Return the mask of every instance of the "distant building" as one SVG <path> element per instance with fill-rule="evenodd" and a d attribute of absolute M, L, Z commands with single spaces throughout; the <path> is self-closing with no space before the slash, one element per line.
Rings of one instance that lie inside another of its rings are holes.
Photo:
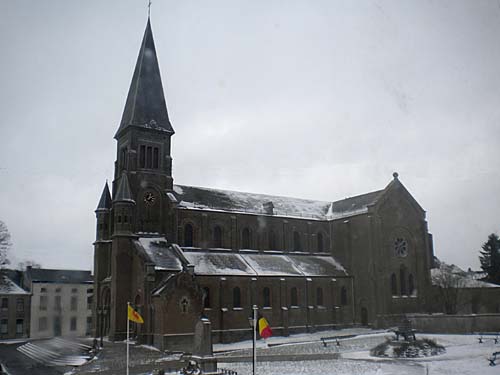
<path fill-rule="evenodd" d="M 29 336 L 30 322 L 30 293 L 21 288 L 15 281 L 19 282 L 21 274 L 14 271 L 0 271 L 0 340 L 7 339 L 24 338 Z"/>
<path fill-rule="evenodd" d="M 46 269 L 27 268 L 23 282 L 24 287 L 32 292 L 31 315 L 31 338 L 45 338 L 57 336 L 70 336 L 81 337 L 91 334 L 92 317 L 93 279 L 90 271 Z"/>
<path fill-rule="evenodd" d="M 94 259 L 96 335 L 109 335 L 113 340 L 123 339 L 127 330 L 127 302 L 131 302 L 144 318 L 145 324 L 132 327 L 140 340 L 162 348 L 190 348 L 195 323 L 202 313 L 211 320 L 215 342 L 251 336 L 247 318 L 252 314 L 252 305 L 257 305 L 278 335 L 356 324 L 372 325 L 379 315 L 426 311 L 432 302 L 430 272 L 433 256 L 432 237 L 428 231 L 425 211 L 402 184 L 396 172 L 385 188 L 338 201 L 317 201 L 173 184 L 171 142 L 174 130 L 169 120 L 151 27 L 148 20 L 121 122 L 115 135 L 117 147 L 112 193 L 106 184 L 96 210 L 97 224 Z"/>

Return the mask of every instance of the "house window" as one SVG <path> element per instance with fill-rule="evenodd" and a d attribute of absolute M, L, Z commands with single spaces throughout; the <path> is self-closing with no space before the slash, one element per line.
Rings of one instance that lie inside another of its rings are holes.
<path fill-rule="evenodd" d="M 277 245 L 276 236 L 275 232 L 271 229 L 269 233 L 269 250 L 275 250 L 277 249 Z"/>
<path fill-rule="evenodd" d="M 414 282 L 414 278 L 412 274 L 410 274 L 408 280 L 408 293 L 409 295 L 413 295 L 415 290 Z"/>
<path fill-rule="evenodd" d="M 40 298 L 39 309 L 42 311 L 47 310 L 48 298 L 49 297 L 45 295 L 41 295 Z"/>
<path fill-rule="evenodd" d="M 59 287 L 55 289 L 56 294 L 57 293 L 60 293 L 61 292 L 61 288 Z"/>
<path fill-rule="evenodd" d="M 301 241 L 300 234 L 296 231 L 294 231 L 293 234 L 293 250 L 296 251 L 302 251 Z"/>
<path fill-rule="evenodd" d="M 318 287 L 316 291 L 316 305 L 318 306 L 322 306 L 324 305 L 323 296 L 323 289 L 319 287 Z"/>
<path fill-rule="evenodd" d="M 209 309 L 207 308 L 211 308 L 210 293 L 210 288 L 206 287 L 203 288 L 204 294 L 204 298 L 203 300 L 204 308 Z"/>
<path fill-rule="evenodd" d="M 92 317 L 87 317 L 86 320 L 86 334 L 87 336 L 91 335 L 92 331 Z"/>
<path fill-rule="evenodd" d="M 2 310 L 7 310 L 8 308 L 8 298 L 2 298 L 1 305 Z"/>
<path fill-rule="evenodd" d="M 250 249 L 251 246 L 250 242 L 250 229 L 247 227 L 243 229 L 242 234 L 242 244 L 241 248 L 244 249 Z"/>
<path fill-rule="evenodd" d="M 323 235 L 320 231 L 318 234 L 317 232 L 317 251 L 319 252 L 323 252 L 324 250 L 324 246 Z"/>
<path fill-rule="evenodd" d="M 78 301 L 77 296 L 72 296 L 70 302 L 70 307 L 71 311 L 76 311 L 77 309 Z"/>
<path fill-rule="evenodd" d="M 190 224 L 186 224 L 184 227 L 184 246 L 187 247 L 193 247 L 193 226 Z"/>
<path fill-rule="evenodd" d="M 398 294 L 397 291 L 397 279 L 395 274 L 393 273 L 391 276 L 391 292 L 393 296 L 396 296 Z"/>
<path fill-rule="evenodd" d="M 406 271 L 404 266 L 402 265 L 400 269 L 400 294 L 403 295 L 407 295 L 406 280 Z"/>
<path fill-rule="evenodd" d="M 19 312 L 24 312 L 24 299 L 22 298 L 17 298 L 16 303 L 16 311 Z"/>
<path fill-rule="evenodd" d="M 152 166 L 152 148 L 151 146 L 147 146 L 146 151 L 146 168 L 151 168 Z"/>
<path fill-rule="evenodd" d="M 23 319 L 16 319 L 16 335 L 22 335 L 24 332 L 24 323 Z"/>
<path fill-rule="evenodd" d="M 71 291 L 73 293 L 77 293 L 78 291 L 78 289 L 76 288 L 72 288 Z"/>
<path fill-rule="evenodd" d="M 348 303 L 347 293 L 347 289 L 344 285 L 341 289 L 340 297 L 341 301 L 340 301 L 343 306 L 347 305 Z"/>
<path fill-rule="evenodd" d="M 87 297 L 87 309 L 90 310 L 92 309 L 93 300 L 93 296 L 91 295 Z"/>
<path fill-rule="evenodd" d="M 47 291 L 48 290 L 44 287 L 43 286 L 40 290 L 41 293 L 46 293 Z"/>
<path fill-rule="evenodd" d="M 46 331 L 47 329 L 47 318 L 45 317 L 40 317 L 38 323 L 38 330 L 41 331 Z"/>
<path fill-rule="evenodd" d="M 154 169 L 158 169 L 159 167 L 159 149 L 158 147 L 154 147 L 153 152 L 153 167 Z"/>
<path fill-rule="evenodd" d="M 59 311 L 63 308 L 62 307 L 61 296 L 59 295 L 57 296 L 55 296 L 54 305 L 54 310 Z"/>
<path fill-rule="evenodd" d="M 263 307 L 271 307 L 271 296 L 270 289 L 267 287 L 266 286 L 263 290 Z"/>
<path fill-rule="evenodd" d="M 8 321 L 7 319 L 3 319 L 1 320 L 0 321 L 0 334 L 7 334 L 8 332 Z"/>
<path fill-rule="evenodd" d="M 139 161 L 139 167 L 141 168 L 145 168 L 145 161 L 146 147 L 143 145 L 140 146 Z"/>
<path fill-rule="evenodd" d="M 241 292 L 239 287 L 235 287 L 233 290 L 233 307 L 236 308 L 240 308 L 241 306 Z"/>
<path fill-rule="evenodd" d="M 70 330 L 72 331 L 76 331 L 77 327 L 77 318 L 75 317 L 71 317 L 70 324 Z"/>
<path fill-rule="evenodd" d="M 293 306 L 298 306 L 298 292 L 296 287 L 292 287 L 291 290 L 290 301 L 290 305 Z"/>
<path fill-rule="evenodd" d="M 216 248 L 222 248 L 222 230 L 220 226 L 215 226 L 213 232 L 213 247 Z"/>

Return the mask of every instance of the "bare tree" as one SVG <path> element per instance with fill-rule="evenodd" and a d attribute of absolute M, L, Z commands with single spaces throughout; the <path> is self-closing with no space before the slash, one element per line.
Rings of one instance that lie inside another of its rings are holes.
<path fill-rule="evenodd" d="M 440 261 L 439 268 L 435 270 L 436 272 L 432 274 L 433 284 L 439 288 L 439 292 L 443 303 L 444 310 L 446 314 L 456 314 L 461 306 L 466 301 L 463 301 L 463 288 L 466 287 L 466 279 L 464 271 L 453 265 L 449 265 Z"/>
<path fill-rule="evenodd" d="M 4 267 L 4 266 L 9 264 L 10 262 L 8 258 L 8 252 L 12 246 L 10 234 L 6 225 L 3 221 L 0 221 L 0 268 Z"/>

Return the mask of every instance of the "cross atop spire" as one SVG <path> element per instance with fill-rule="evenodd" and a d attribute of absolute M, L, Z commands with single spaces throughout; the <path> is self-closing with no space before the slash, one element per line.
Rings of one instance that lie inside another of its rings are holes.
<path fill-rule="evenodd" d="M 169 119 L 160 73 L 150 21 L 148 16 L 148 19 L 134 73 L 128 94 L 120 126 L 115 136 L 116 139 L 122 131 L 131 126 L 157 130 L 173 134 L 174 132 Z"/>

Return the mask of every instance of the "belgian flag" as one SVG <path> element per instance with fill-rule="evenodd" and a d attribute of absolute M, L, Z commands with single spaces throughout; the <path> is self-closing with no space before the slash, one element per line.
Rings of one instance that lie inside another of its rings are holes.
<path fill-rule="evenodd" d="M 128 320 L 132 321 L 136 323 L 143 324 L 144 322 L 144 321 L 140 314 L 131 307 L 129 303 L 128 308 Z"/>
<path fill-rule="evenodd" d="M 262 338 L 266 339 L 272 336 L 272 331 L 270 326 L 265 318 L 261 316 L 258 320 L 258 330 L 259 334 Z"/>

